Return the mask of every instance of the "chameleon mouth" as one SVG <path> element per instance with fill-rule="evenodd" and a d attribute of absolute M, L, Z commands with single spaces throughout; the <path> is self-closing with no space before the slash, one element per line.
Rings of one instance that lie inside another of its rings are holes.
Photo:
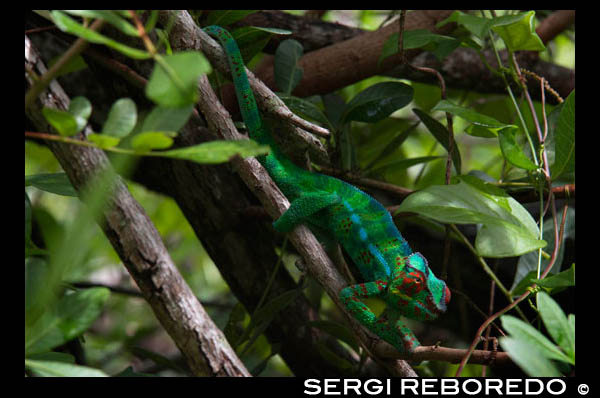
<path fill-rule="evenodd" d="M 444 307 L 446 307 L 449 303 L 451 298 L 451 294 L 450 289 L 446 286 L 444 289 Z"/>
<path fill-rule="evenodd" d="M 439 312 L 441 313 L 445 312 L 450 301 L 451 296 L 451 292 L 447 286 L 445 286 L 443 292 L 442 300 L 439 301 L 438 308 Z"/>
<path fill-rule="evenodd" d="M 435 302 L 430 295 L 427 299 L 429 306 L 434 314 L 440 314 L 445 312 L 450 301 L 451 293 L 447 286 L 445 286 L 442 293 L 442 296 L 439 301 Z"/>

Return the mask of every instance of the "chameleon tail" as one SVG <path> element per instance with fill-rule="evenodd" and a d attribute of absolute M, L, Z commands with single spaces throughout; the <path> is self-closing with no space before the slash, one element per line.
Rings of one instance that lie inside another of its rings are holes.
<path fill-rule="evenodd" d="M 299 194 L 299 177 L 310 173 L 294 165 L 280 150 L 273 139 L 267 125 L 263 124 L 249 83 L 241 54 L 235 41 L 227 30 L 219 26 L 213 25 L 203 28 L 206 33 L 216 38 L 223 47 L 227 56 L 237 97 L 240 110 L 248 131 L 251 138 L 260 143 L 271 147 L 271 153 L 267 155 L 256 157 L 267 170 L 280 189 L 292 200 Z M 312 181 L 312 176 L 307 180 Z"/>
<path fill-rule="evenodd" d="M 212 36 L 218 40 L 224 49 L 227 56 L 238 101 L 239 106 L 243 119 L 250 134 L 250 137 L 262 144 L 272 144 L 272 139 L 266 128 L 264 127 L 257 108 L 256 102 L 247 77 L 243 60 L 236 42 L 228 31 L 221 27 L 216 25 L 212 25 L 202 29 L 208 34 Z"/>

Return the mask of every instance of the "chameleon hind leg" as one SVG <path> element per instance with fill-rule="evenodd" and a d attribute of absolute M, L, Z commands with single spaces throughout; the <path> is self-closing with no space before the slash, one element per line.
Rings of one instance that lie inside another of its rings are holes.
<path fill-rule="evenodd" d="M 388 285 L 384 280 L 378 280 L 371 282 L 349 286 L 340 290 L 339 296 L 341 301 L 354 318 L 378 336 L 393 346 L 400 352 L 412 352 L 419 344 L 414 334 L 401 320 L 401 316 L 398 310 L 388 307 L 378 318 L 368 305 L 361 300 L 374 297 L 380 297 L 384 296 Z"/>
<path fill-rule="evenodd" d="M 289 208 L 273 223 L 274 228 L 278 231 L 283 233 L 288 232 L 308 217 L 325 208 L 340 202 L 340 198 L 337 194 L 321 192 L 315 192 L 313 193 L 307 193 L 292 201 Z"/>

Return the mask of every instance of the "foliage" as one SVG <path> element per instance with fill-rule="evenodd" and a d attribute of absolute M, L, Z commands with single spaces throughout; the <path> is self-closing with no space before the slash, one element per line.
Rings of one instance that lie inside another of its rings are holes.
<path fill-rule="evenodd" d="M 268 148 L 243 142 L 215 142 L 188 147 L 184 150 L 152 151 L 154 149 L 164 149 L 170 147 L 173 142 L 172 138 L 188 119 L 198 98 L 197 82 L 200 75 L 211 71 L 210 65 L 203 55 L 196 51 L 188 51 L 164 56 L 157 53 L 152 47 L 145 51 L 130 48 L 91 30 L 60 11 L 52 11 L 52 17 L 59 28 L 95 43 L 104 44 L 133 58 L 153 58 L 156 63 L 145 90 L 146 96 L 158 105 L 141 124 L 142 128 L 136 131 L 137 113 L 135 102 L 128 98 L 119 99 L 113 104 L 100 134 L 92 133 L 87 138 L 98 147 L 107 150 L 129 154 L 180 158 L 201 163 L 219 163 L 227 161 L 237 154 L 246 157 L 268 153 Z M 43 113 L 50 124 L 64 137 L 71 137 L 84 129 L 92 111 L 92 106 L 88 99 L 76 96 L 71 102 L 67 112 L 51 108 L 44 108 Z M 127 14 L 120 15 L 118 12 L 86 10 L 88 11 L 70 11 L 71 14 L 101 19 L 116 27 L 124 33 L 136 36 L 140 35 L 131 22 L 126 21 Z M 115 148 L 123 142 L 129 142 L 132 148 Z M 122 140 L 130 135 L 134 138 L 131 140 Z M 219 156 L 212 155 L 219 152 Z"/>
<path fill-rule="evenodd" d="M 545 292 L 541 291 L 537 295 L 537 309 L 546 329 L 551 336 L 555 344 L 532 326 L 514 317 L 507 315 L 501 317 L 502 326 L 511 336 L 500 338 L 500 345 L 508 352 L 511 357 L 530 377 L 558 377 L 563 375 L 551 361 L 560 361 L 575 366 L 575 315 L 571 314 L 567 317 L 557 303 Z"/>
<path fill-rule="evenodd" d="M 332 131 L 331 157 L 339 170 L 417 190 L 394 211 L 417 214 L 417 222 L 441 231 L 441 224 L 476 224 L 472 257 L 486 266 L 486 258 L 517 257 L 514 280 L 505 293 L 512 300 L 537 286 L 536 307 L 549 338 L 528 322 L 506 314 L 500 322 L 509 335 L 499 342 L 528 376 L 556 376 L 567 373 L 574 364 L 574 314 L 566 315 L 549 295 L 574 288 L 574 264 L 563 264 L 565 239 L 574 240 L 574 209 L 568 209 L 562 238 L 556 241 L 555 226 L 550 217 L 534 219 L 528 209 L 512 197 L 516 192 L 535 191 L 543 208 L 545 193 L 552 186 L 575 183 L 575 91 L 558 106 L 536 103 L 531 107 L 512 90 L 521 86 L 518 67 L 511 62 L 492 71 L 505 80 L 507 96 L 500 97 L 448 89 L 444 99 L 435 86 L 376 76 L 327 95 L 303 98 L 292 95 L 304 76 L 299 61 L 304 52 L 299 42 L 285 39 L 274 54 L 275 78 L 280 97 L 293 112 Z M 102 287 L 79 288 L 72 285 L 120 260 L 92 222 L 94 208 L 88 214 L 72 199 L 78 195 L 49 152 L 33 142 L 27 142 L 25 183 L 26 373 L 41 376 L 70 376 L 141 375 L 128 368 L 134 356 L 181 374 L 186 372 L 165 355 L 139 350 L 138 343 L 160 329 L 142 300 L 113 293 Z M 146 111 L 130 97 L 115 100 L 97 133 L 89 128 L 94 98 L 74 97 L 67 111 L 45 108 L 42 113 L 64 142 L 75 142 L 72 137 L 87 128 L 87 144 L 116 153 L 138 156 L 161 156 L 211 164 L 226 162 L 236 155 L 245 157 L 265 154 L 268 149 L 251 141 L 216 141 L 186 148 L 171 148 L 178 132 L 189 119 L 199 95 L 195 84 L 200 75 L 211 73 L 212 68 L 200 51 L 173 53 L 168 46 L 168 31 L 156 28 L 156 12 L 150 12 L 143 29 L 157 34 L 159 44 L 165 44 L 164 53 L 151 46 L 133 48 L 89 28 L 89 21 L 100 18 L 126 36 L 141 37 L 129 13 L 124 11 L 51 11 L 53 21 L 60 30 L 113 49 L 132 59 L 153 60 L 154 66 L 144 93 L 154 105 Z M 188 283 L 219 303 L 210 312 L 254 374 L 287 374 L 284 364 L 274 368 L 280 347 L 268 343 L 262 334 L 277 314 L 309 291 L 309 281 L 262 304 L 254 314 L 247 314 L 242 305 L 231 302 L 229 291 L 175 204 L 170 199 L 158 197 L 133 184 L 129 185 L 170 245 L 175 262 L 190 264 L 183 272 Z M 461 46 L 480 51 L 547 51 L 549 44 L 544 45 L 535 32 L 536 12 L 519 12 L 490 17 L 457 11 L 439 26 L 453 21 L 460 29 L 448 36 L 421 30 L 403 32 L 403 49 L 427 49 L 441 61 Z M 247 62 L 258 57 L 273 35 L 284 36 L 291 32 L 272 28 L 244 27 L 231 30 Z M 324 319 L 310 324 L 364 355 L 350 330 L 330 314 L 334 306 L 317 292 L 316 301 L 322 302 Z M 216 10 L 197 17 L 199 24 L 231 25 L 254 10 Z M 56 351 L 66 344 L 84 342 L 91 366 L 76 365 L 73 355 Z M 352 364 L 322 344 L 316 348 L 325 360 L 350 373 Z M 378 63 L 398 52 L 398 33 L 386 40 Z M 105 314 L 117 323 L 110 332 L 100 333 L 92 325 Z M 453 181 L 445 185 L 445 162 L 448 152 L 452 162 Z M 359 14 L 365 26 L 382 19 L 366 10 Z M 452 230 L 451 238 L 466 246 L 470 244 L 459 228 Z M 560 245 L 552 268 L 544 278 L 542 272 L 549 266 L 555 244 Z M 549 130 L 538 135 L 534 115 L 542 127 L 547 120 Z M 445 115 L 453 118 L 453 130 L 449 128 Z M 101 366 L 108 355 L 117 358 Z M 489 277 L 497 277 L 487 266 Z"/>

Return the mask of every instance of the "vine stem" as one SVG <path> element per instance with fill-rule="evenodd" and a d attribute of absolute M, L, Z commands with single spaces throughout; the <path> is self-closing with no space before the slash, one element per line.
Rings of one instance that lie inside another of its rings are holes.
<path fill-rule="evenodd" d="M 473 253 L 485 272 L 486 272 L 506 297 L 508 301 L 512 304 L 514 300 L 510 293 L 487 264 L 485 260 L 478 254 L 476 250 L 471 244 L 467 238 L 462 234 L 454 224 L 450 224 L 452 230 L 459 238 L 468 249 Z M 519 308 L 516 309 L 522 319 L 526 320 L 525 316 Z"/>
<path fill-rule="evenodd" d="M 116 153 L 138 156 L 150 156 L 159 157 L 163 156 L 160 152 L 144 151 L 143 152 L 117 147 L 100 147 L 94 143 L 87 141 L 66 137 L 54 134 L 39 132 L 35 132 L 25 131 L 25 136 L 28 137 L 61 142 L 76 145 L 95 148 Z"/>
<path fill-rule="evenodd" d="M 238 340 L 237 344 L 240 344 L 246 340 L 250 335 L 254 327 L 256 316 L 259 311 L 263 305 L 270 291 L 281 264 L 285 250 L 287 246 L 288 240 L 288 235 L 286 234 L 282 245 L 280 254 L 262 295 L 251 316 L 251 320 L 249 324 L 245 329 L 242 335 Z M 242 356 L 248 351 L 252 344 L 247 344 L 239 355 Z"/>
<path fill-rule="evenodd" d="M 479 328 L 466 354 L 461 361 L 455 375 L 456 377 L 460 376 L 461 372 L 468 361 L 479 341 L 479 337 L 490 324 L 496 319 L 513 308 L 519 303 L 529 296 L 537 287 L 537 285 L 533 284 L 530 290 L 528 290 L 503 309 L 490 316 Z M 543 279 L 549 272 L 556 260 L 559 249 L 560 243 L 562 241 L 568 206 L 565 205 L 563 209 L 562 219 L 560 227 L 560 232 L 557 231 L 558 229 L 556 224 L 555 229 L 557 235 L 555 242 L 555 246 L 550 260 L 546 268 L 539 279 Z M 556 221 L 556 217 L 554 217 L 555 223 Z"/>

